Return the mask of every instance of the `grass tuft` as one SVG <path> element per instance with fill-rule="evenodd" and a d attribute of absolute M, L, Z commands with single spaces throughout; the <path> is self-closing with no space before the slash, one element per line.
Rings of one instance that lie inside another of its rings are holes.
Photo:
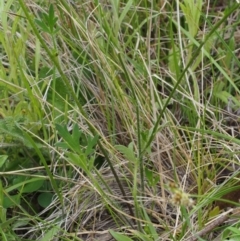
<path fill-rule="evenodd" d="M 235 1 L 182 1 L 90 0 L 86 2 L 60 0 L 56 2 L 12 0 L 0 3 L 0 141 L 0 224 L 0 240 L 115 240 L 119 241 L 142 240 L 225 240 L 239 237 L 239 222 L 235 217 L 239 211 L 239 115 L 240 111 L 239 92 L 239 4 Z"/>

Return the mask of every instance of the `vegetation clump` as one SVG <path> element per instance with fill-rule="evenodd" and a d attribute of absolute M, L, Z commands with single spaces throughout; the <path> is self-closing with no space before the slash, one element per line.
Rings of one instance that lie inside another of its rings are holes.
<path fill-rule="evenodd" d="M 71 1 L 36 1 L 11 0 L 0 3 L 0 175 L 0 240 L 17 240 L 77 240 L 155 241 L 160 240 L 236 240 L 240 238 L 239 221 L 233 217 L 239 214 L 239 138 L 240 88 L 239 68 L 240 10 L 238 1 L 204 1 L 200 0 L 166 1 L 107 0 Z"/>

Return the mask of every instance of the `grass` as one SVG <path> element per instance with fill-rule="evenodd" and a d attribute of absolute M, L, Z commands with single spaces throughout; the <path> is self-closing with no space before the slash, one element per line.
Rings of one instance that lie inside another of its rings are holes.
<path fill-rule="evenodd" d="M 33 1 L 12 0 L 0 3 L 0 50 L 0 137 L 1 141 L 0 158 L 0 240 L 100 240 L 115 240 L 119 241 L 142 240 L 146 241 L 157 240 L 237 240 L 239 236 L 239 221 L 234 217 L 238 215 L 239 165 L 239 61 L 239 4 L 234 1 L 223 2 L 215 1 L 168 1 L 105 0 L 74 1 L 70 2 L 61 0 L 51 4 L 47 1 Z"/>

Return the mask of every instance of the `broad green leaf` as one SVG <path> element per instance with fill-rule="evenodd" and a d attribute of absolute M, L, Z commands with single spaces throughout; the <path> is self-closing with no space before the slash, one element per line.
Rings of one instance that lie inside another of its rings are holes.
<path fill-rule="evenodd" d="M 133 145 L 132 145 L 133 143 L 130 143 L 128 147 L 126 147 L 122 145 L 116 145 L 115 148 L 123 154 L 125 158 L 129 160 L 130 161 L 135 162 L 137 161 L 137 157 L 136 159 L 135 154 L 133 149 Z"/>
<path fill-rule="evenodd" d="M 88 161 L 87 166 L 88 166 L 88 170 L 91 171 L 94 166 L 95 156 L 91 157 Z"/>
<path fill-rule="evenodd" d="M 145 218 L 145 219 L 147 222 L 147 224 L 146 225 L 152 238 L 154 239 L 152 240 L 157 240 L 159 236 L 156 231 L 156 230 L 151 221 L 145 209 L 143 207 L 143 211 Z"/>
<path fill-rule="evenodd" d="M 220 240 L 226 241 L 230 241 L 228 240 L 235 241 L 239 241 L 240 239 L 240 230 L 238 228 L 234 227 L 230 227 L 232 226 L 228 227 L 223 231 L 222 239 Z"/>
<path fill-rule="evenodd" d="M 65 142 L 58 142 L 54 144 L 56 145 L 54 146 L 62 148 L 63 149 L 68 149 L 69 147 L 69 145 Z"/>
<path fill-rule="evenodd" d="M 33 178 L 27 181 L 30 181 L 25 185 L 24 185 L 23 189 L 19 190 L 23 193 L 30 193 L 34 192 L 38 190 L 42 187 L 44 181 L 43 179 L 37 180 L 35 179 L 37 178 Z"/>
<path fill-rule="evenodd" d="M 22 176 L 18 176 L 18 177 L 14 179 L 10 191 L 10 188 L 9 188 L 5 191 L 9 192 L 15 189 L 17 189 L 22 193 L 29 193 L 34 192 L 40 189 L 42 186 L 44 182 L 44 179 L 42 178 L 29 178 Z"/>
<path fill-rule="evenodd" d="M 215 94 L 213 95 L 217 97 L 225 103 L 227 104 L 228 102 L 228 100 L 229 98 L 233 99 L 234 98 L 231 94 L 226 91 L 218 91 L 220 92 L 216 92 L 212 93 Z"/>
<path fill-rule="evenodd" d="M 83 169 L 83 171 L 88 172 L 88 166 L 86 160 L 87 160 L 85 156 L 84 155 L 80 156 L 74 153 L 68 153 L 69 161 L 70 162 L 74 165 L 75 165 Z"/>
<path fill-rule="evenodd" d="M 114 230 L 109 230 L 110 234 L 114 237 L 116 241 L 133 241 L 133 240 L 125 235 L 112 231 Z"/>
<path fill-rule="evenodd" d="M 8 239 L 4 231 L 0 228 L 0 232 L 2 240 L 3 241 L 8 241 Z"/>
<path fill-rule="evenodd" d="M 20 217 L 14 216 L 13 218 L 9 218 L 7 221 L 0 223 L 0 227 L 3 229 L 5 229 L 9 227 L 11 224 L 12 226 L 12 222 L 13 223 Z"/>
<path fill-rule="evenodd" d="M 20 195 L 14 195 L 10 196 L 4 196 L 3 203 L 3 207 L 6 208 L 14 207 L 20 204 Z"/>
<path fill-rule="evenodd" d="M 8 156 L 6 155 L 0 155 L 0 168 L 3 166 L 8 158 Z"/>
<path fill-rule="evenodd" d="M 41 207 L 45 208 L 49 206 L 51 204 L 54 194 L 49 192 L 45 192 L 41 193 L 38 197 L 38 202 Z"/>
<path fill-rule="evenodd" d="M 79 153 L 80 146 L 79 145 L 79 141 L 80 140 L 76 141 L 76 133 L 73 135 L 75 135 L 74 138 L 70 135 L 69 131 L 68 131 L 66 126 L 62 126 L 58 124 L 56 124 L 56 128 L 59 134 L 64 140 L 71 150 L 76 152 Z"/>
<path fill-rule="evenodd" d="M 156 186 L 156 185 L 159 181 L 160 180 L 160 176 L 156 174 L 153 173 L 153 171 L 147 168 L 145 168 L 145 175 L 147 179 L 149 185 L 153 187 Z"/>
<path fill-rule="evenodd" d="M 227 226 L 226 230 L 230 231 L 234 234 L 240 235 L 240 230 L 238 228 L 234 227 L 230 227 L 232 226 L 228 227 Z"/>
<path fill-rule="evenodd" d="M 208 215 L 210 220 L 211 219 L 214 217 L 215 217 L 220 214 L 220 210 L 218 206 L 215 207 L 210 211 Z"/>
<path fill-rule="evenodd" d="M 82 135 L 82 133 L 79 128 L 77 124 L 74 124 L 72 132 L 72 137 L 75 143 L 79 143 L 80 139 Z"/>
<path fill-rule="evenodd" d="M 137 240 L 146 241 L 154 241 L 154 239 L 148 236 L 151 236 L 144 233 L 142 233 L 138 231 L 133 231 L 134 236 L 138 237 L 139 239 Z M 157 238 L 156 240 L 158 240 Z"/>
<path fill-rule="evenodd" d="M 0 179 L 0 221 L 2 222 L 6 221 L 6 210 L 3 206 L 4 196 L 4 192 L 2 184 L 2 182 Z"/>
<path fill-rule="evenodd" d="M 50 32 L 48 26 L 43 22 L 41 20 L 35 19 L 36 24 L 40 27 L 42 31 L 50 34 Z"/>
<path fill-rule="evenodd" d="M 56 236 L 54 235 L 57 235 L 60 230 L 61 229 L 57 226 L 52 227 L 49 231 L 48 231 L 44 233 L 44 236 L 38 241 L 45 241 L 54 240 L 52 239 Z"/>
<path fill-rule="evenodd" d="M 95 153 L 95 149 L 94 148 L 98 141 L 99 137 L 97 135 L 93 137 L 94 138 L 90 137 L 88 139 L 88 143 L 87 148 L 85 152 L 86 157 L 87 156 L 93 153 L 94 151 Z"/>
<path fill-rule="evenodd" d="M 196 34 L 199 28 L 199 21 L 201 12 L 202 4 L 202 0 L 198 0 L 194 1 L 190 0 L 185 0 L 184 2 L 185 4 L 180 3 L 180 6 L 184 14 L 186 21 L 187 22 L 190 34 L 194 37 Z"/>
<path fill-rule="evenodd" d="M 54 20 L 54 9 L 52 4 L 50 4 L 49 9 L 49 13 L 48 17 L 49 23 L 48 23 L 51 27 L 53 24 L 52 20 Z"/>

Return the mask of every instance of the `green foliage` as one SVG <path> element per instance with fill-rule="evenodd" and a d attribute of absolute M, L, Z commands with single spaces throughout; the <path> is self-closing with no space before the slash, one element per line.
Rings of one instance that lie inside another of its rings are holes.
<path fill-rule="evenodd" d="M 239 225 L 235 226 L 237 227 L 231 227 L 231 226 L 226 228 L 223 233 L 222 235 L 222 239 L 220 240 L 224 241 L 227 240 L 231 241 L 235 241 L 239 240 L 240 236 Z"/>
<path fill-rule="evenodd" d="M 30 193 L 38 193 L 38 195 L 45 195 L 45 191 L 43 187 L 45 181 L 43 177 L 41 178 L 32 178 L 21 176 L 17 176 L 19 177 L 8 177 L 9 187 L 5 187 L 4 192 L 5 193 L 3 199 L 3 206 L 4 208 L 15 207 L 21 204 L 24 200 L 25 196 Z M 18 194 L 9 194 L 15 192 L 16 192 L 17 190 Z"/>
<path fill-rule="evenodd" d="M 41 178 L 29 178 L 18 176 L 20 177 L 14 178 L 12 184 L 14 185 L 11 187 L 15 187 L 16 186 L 20 193 L 30 193 L 34 192 L 38 190 L 42 187 L 44 180 Z"/>
<path fill-rule="evenodd" d="M 145 175 L 148 183 L 150 187 L 156 187 L 157 183 L 160 181 L 160 177 L 159 174 L 154 173 L 154 172 L 146 167 L 145 170 Z"/>
<path fill-rule="evenodd" d="M 40 206 L 44 208 L 48 207 L 51 203 L 53 198 L 53 193 L 45 192 L 43 192 L 39 194 L 38 197 L 38 202 Z"/>
<path fill-rule="evenodd" d="M 35 19 L 35 21 L 39 26 L 42 31 L 50 34 L 51 35 L 56 35 L 60 29 L 60 27 L 56 27 L 56 24 L 58 20 L 58 16 L 57 18 L 54 13 L 54 9 L 53 4 L 50 4 L 48 14 L 44 13 L 41 14 L 41 19 Z"/>
<path fill-rule="evenodd" d="M 0 155 L 0 168 L 3 166 L 6 161 L 7 161 L 8 157 L 7 155 Z"/>
<path fill-rule="evenodd" d="M 146 241 L 191 239 L 190 235 L 205 226 L 210 218 L 221 215 L 221 210 L 212 207 L 215 200 L 220 200 L 222 196 L 239 188 L 234 181 L 238 179 L 237 172 L 228 176 L 230 182 L 225 185 L 218 185 L 219 172 L 239 162 L 238 112 L 239 108 L 239 60 L 237 52 L 238 47 L 239 5 L 234 1 L 228 1 L 227 7 L 222 5 L 224 1 L 209 1 L 209 5 L 204 5 L 202 0 L 167 1 L 127 0 L 96 1 L 90 0 L 87 5 L 81 1 L 70 1 L 61 0 L 50 3 L 46 1 L 9 1 L 0 2 L 0 59 L 0 169 L 1 175 L 0 198 L 0 240 L 21 240 L 27 236 L 27 240 L 84 240 L 91 233 L 91 239 L 104 240 L 99 234 L 111 227 L 110 233 L 116 241 L 142 240 Z M 238 240 L 237 222 L 229 227 L 219 227 L 223 240 Z M 193 209 L 187 206 L 193 191 L 196 197 Z M 213 167 L 219 162 L 224 163 L 214 171 L 208 170 L 209 165 Z M 180 188 L 166 188 L 173 180 Z M 100 159 L 109 165 L 97 165 Z M 230 204 L 236 204 L 235 200 L 225 200 Z M 214 6 L 226 9 L 216 11 Z"/>
<path fill-rule="evenodd" d="M 200 25 L 200 19 L 202 4 L 202 0 L 198 0 L 194 2 L 190 0 L 184 0 L 182 4 L 181 2 L 180 5 L 184 14 L 191 36 L 193 37 L 197 34 L 199 25 Z"/>
<path fill-rule="evenodd" d="M 110 232 L 113 237 L 114 237 L 116 241 L 132 241 L 132 239 L 127 236 L 120 233 L 115 232 L 112 230 L 108 231 Z"/>
<path fill-rule="evenodd" d="M 69 149 L 72 151 L 67 154 L 69 158 L 68 160 L 74 165 L 75 165 L 83 169 L 84 172 L 88 173 L 93 169 L 94 165 L 95 155 L 94 156 L 95 151 L 95 147 L 97 143 L 98 139 L 98 136 L 92 137 L 91 136 L 85 137 L 79 128 L 77 124 L 74 124 L 72 132 L 72 134 L 69 133 L 66 126 L 62 126 L 58 124 L 57 123 L 56 128 L 60 136 L 63 138 L 64 142 L 59 142 L 55 144 L 58 147 L 60 147 L 64 149 Z"/>
<path fill-rule="evenodd" d="M 41 241 L 46 241 L 51 240 L 55 237 L 56 237 L 60 230 L 58 226 L 53 226 L 53 227 L 49 229 L 51 230 L 48 230 L 40 240 Z"/>
<path fill-rule="evenodd" d="M 116 145 L 115 148 L 123 154 L 126 159 L 130 161 L 133 165 L 136 165 L 138 161 L 138 157 L 137 159 L 135 152 L 134 151 L 133 143 L 132 142 L 127 146 L 129 147 L 127 147 L 120 145 Z"/>
<path fill-rule="evenodd" d="M 1 240 L 7 241 L 9 240 L 13 240 L 11 241 L 17 240 L 17 239 L 16 235 L 12 231 L 12 224 L 15 223 L 18 217 L 8 218 L 7 215 L 7 210 L 4 206 L 4 191 L 2 186 L 2 182 L 0 180 L 0 234 Z"/>

